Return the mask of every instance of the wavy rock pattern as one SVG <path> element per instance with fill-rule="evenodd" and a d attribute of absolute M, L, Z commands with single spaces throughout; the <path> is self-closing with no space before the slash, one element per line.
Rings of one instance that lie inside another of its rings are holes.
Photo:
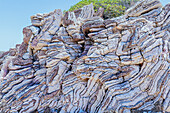
<path fill-rule="evenodd" d="M 125 15 L 120 17 L 103 20 L 102 15 L 103 11 L 102 7 L 98 12 L 94 12 L 92 3 L 91 4 L 73 12 L 67 12 L 63 17 L 61 10 L 56 10 L 47 14 L 38 14 L 31 17 L 32 25 L 24 28 L 23 31 L 24 36 L 22 44 L 15 46 L 17 47 L 1 54 L 0 57 L 0 81 L 0 113 L 24 113 L 37 112 L 41 113 L 50 112 L 58 112 L 62 113 L 69 112 L 83 113 L 87 112 L 94 113 L 112 112 L 121 113 L 137 112 L 147 110 L 167 112 L 170 112 L 170 68 L 169 70 L 170 62 L 170 42 L 170 4 L 167 4 L 164 8 L 158 0 L 142 0 L 126 11 Z"/>

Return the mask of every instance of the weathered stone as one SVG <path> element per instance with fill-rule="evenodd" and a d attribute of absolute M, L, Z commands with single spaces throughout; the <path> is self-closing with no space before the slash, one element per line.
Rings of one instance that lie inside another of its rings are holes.
<path fill-rule="evenodd" d="M 162 6 L 159 0 L 142 0 L 138 2 L 132 7 L 125 12 L 125 15 L 130 16 L 140 16 L 140 15 L 145 13 L 146 12 L 150 11 L 150 10 L 158 8 Z"/>
<path fill-rule="evenodd" d="M 23 30 L 23 36 L 24 34 L 23 42 L 27 43 L 28 44 L 30 40 L 30 38 L 31 38 L 33 34 L 31 29 L 29 27 L 25 27 Z"/>
<path fill-rule="evenodd" d="M 92 4 L 83 7 L 83 8 L 70 12 L 66 12 L 63 18 L 61 10 L 56 10 L 47 14 L 38 14 L 34 16 L 31 16 L 32 25 L 24 28 L 23 31 L 24 36 L 22 44 L 16 45 L 16 48 L 11 49 L 7 52 L 0 53 L 0 112 L 4 113 L 17 112 L 25 113 L 26 112 L 64 112 L 85 112 L 98 113 L 109 112 L 124 113 L 149 111 L 156 112 L 170 112 L 169 102 L 170 104 L 170 90 L 169 86 L 170 82 L 169 77 L 170 73 L 169 69 L 170 65 L 170 55 L 169 53 L 170 49 L 169 38 L 170 40 L 169 25 L 169 15 L 170 9 L 168 4 L 163 8 L 158 0 L 141 0 L 125 12 L 125 15 L 118 17 L 105 20 L 102 19 L 104 9 L 100 8 L 95 14 Z"/>
<path fill-rule="evenodd" d="M 27 65 L 32 64 L 32 60 L 30 59 L 24 60 L 20 58 L 14 58 L 16 59 L 12 59 L 13 65 L 18 65 L 23 66 Z"/>

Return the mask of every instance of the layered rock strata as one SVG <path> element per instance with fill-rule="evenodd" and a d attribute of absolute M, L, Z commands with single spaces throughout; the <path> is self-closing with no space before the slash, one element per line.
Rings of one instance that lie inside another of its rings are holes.
<path fill-rule="evenodd" d="M 105 20 L 102 18 L 103 12 L 102 7 L 98 12 L 94 12 L 92 3 L 91 4 L 73 12 L 66 12 L 64 16 L 60 10 L 56 10 L 47 14 L 38 14 L 31 17 L 32 25 L 28 26 L 23 29 L 23 43 L 15 46 L 17 47 L 1 54 L 0 55 L 0 113 L 28 113 L 33 112 L 44 113 L 48 112 L 73 113 L 73 112 L 80 113 L 100 113 L 109 112 L 124 113 L 145 111 L 162 112 L 170 112 L 170 72 L 169 68 L 170 64 L 170 17 L 170 4 L 168 4 L 163 8 L 159 0 L 141 0 L 125 12 L 125 15 L 115 18 Z"/>

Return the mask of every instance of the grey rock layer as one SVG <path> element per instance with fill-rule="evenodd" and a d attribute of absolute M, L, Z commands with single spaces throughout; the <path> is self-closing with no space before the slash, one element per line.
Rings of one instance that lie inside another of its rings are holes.
<path fill-rule="evenodd" d="M 22 44 L 18 44 L 15 48 L 1 54 L 0 55 L 0 113 L 27 113 L 34 112 L 43 113 L 47 112 L 74 113 L 72 112 L 81 113 L 100 113 L 109 112 L 124 113 L 146 111 L 150 110 L 154 112 L 170 112 L 170 55 L 170 4 L 168 4 L 163 8 L 159 0 L 141 0 L 125 12 L 125 15 L 115 18 L 104 20 L 102 16 L 103 9 L 101 8 L 98 12 L 94 12 L 92 3 L 91 4 L 73 12 L 66 12 L 64 16 L 60 10 L 56 10 L 47 14 L 38 14 L 31 17 L 32 25 L 28 26 L 23 29 L 24 38 Z"/>

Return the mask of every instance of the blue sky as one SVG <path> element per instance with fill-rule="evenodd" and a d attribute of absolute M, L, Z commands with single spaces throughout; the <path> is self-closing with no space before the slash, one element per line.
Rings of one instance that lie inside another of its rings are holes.
<path fill-rule="evenodd" d="M 29 25 L 31 25 L 30 19 L 30 15 L 31 16 L 38 13 L 47 13 L 52 11 L 56 9 L 62 9 L 62 11 L 67 10 L 73 5 L 82 0 L 0 0 L 0 51 L 6 51 L 10 49 L 8 48 L 14 48 L 16 44 L 20 44 L 21 43 L 23 38 L 22 31 L 23 28 Z M 170 0 L 160 0 L 162 3 L 164 5 L 170 2 Z"/>

